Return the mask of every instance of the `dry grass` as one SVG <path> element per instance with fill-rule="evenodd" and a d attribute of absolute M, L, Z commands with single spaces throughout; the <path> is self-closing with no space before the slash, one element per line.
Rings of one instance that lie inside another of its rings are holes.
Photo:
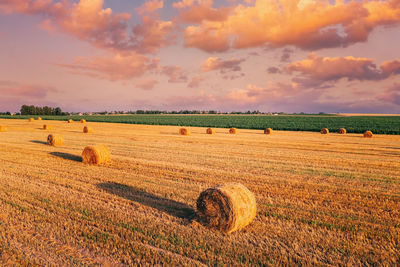
<path fill-rule="evenodd" d="M 237 133 L 237 129 L 235 128 L 230 128 L 229 131 L 230 134 L 236 134 Z"/>
<path fill-rule="evenodd" d="M 271 128 L 267 128 L 264 130 L 264 134 L 265 134 L 269 135 L 273 133 L 273 130 Z"/>
<path fill-rule="evenodd" d="M 8 130 L 9 129 L 5 126 L 1 125 L 0 128 L 0 132 L 7 132 Z"/>
<path fill-rule="evenodd" d="M 285 132 L 264 138 L 262 130 L 241 130 L 239 135 L 228 137 L 227 129 L 217 129 L 216 135 L 207 135 L 204 128 L 190 127 L 192 135 L 185 138 L 177 135 L 177 127 L 91 123 L 96 130 L 92 135 L 82 135 L 82 124 L 68 124 L 56 121 L 52 122 L 57 134 L 63 134 L 68 141 L 64 147 L 53 147 L 42 144 L 48 134 L 36 126 L 21 120 L 0 120 L 0 125 L 7 125 L 10 130 L 0 135 L 0 265 L 109 265 L 216 265 L 245 266 L 256 265 L 381 266 L 399 266 L 400 236 L 400 136 L 376 135 L 372 139 L 364 138 L 362 134 L 331 135 L 307 132 Z M 228 235 L 205 227 L 193 220 L 196 201 L 200 193 L 208 188 L 232 182 L 244 184 L 255 196 L 257 203 L 257 215 L 249 225 Z M 82 164 L 81 153 L 85 146 L 105 142 L 112 153 L 113 161 L 107 165 L 94 166 Z"/>
<path fill-rule="evenodd" d="M 83 128 L 83 132 L 86 133 L 92 133 L 93 132 L 93 128 L 91 127 L 86 126 Z"/>
<path fill-rule="evenodd" d="M 338 133 L 341 134 L 346 134 L 347 132 L 348 131 L 344 128 L 340 128 Z"/>
<path fill-rule="evenodd" d="M 322 128 L 320 132 L 322 134 L 329 134 L 329 129 L 325 128 Z"/>
<path fill-rule="evenodd" d="M 200 222 L 208 227 L 220 230 L 227 233 L 231 233 L 241 229 L 249 224 L 253 220 L 256 215 L 256 200 L 253 194 L 246 187 L 239 183 L 230 183 L 222 185 L 216 187 L 210 188 L 202 192 L 196 202 L 196 207 Z"/>
<path fill-rule="evenodd" d="M 179 134 L 182 135 L 190 135 L 190 130 L 186 128 L 180 128 L 179 130 Z"/>
<path fill-rule="evenodd" d="M 367 138 L 372 138 L 373 137 L 373 133 L 370 131 L 365 131 L 364 133 L 364 137 Z"/>
<path fill-rule="evenodd" d="M 82 153 L 82 161 L 83 163 L 97 165 L 107 163 L 111 161 L 111 157 L 109 149 L 106 145 L 100 145 L 88 146 L 84 148 L 83 152 Z"/>

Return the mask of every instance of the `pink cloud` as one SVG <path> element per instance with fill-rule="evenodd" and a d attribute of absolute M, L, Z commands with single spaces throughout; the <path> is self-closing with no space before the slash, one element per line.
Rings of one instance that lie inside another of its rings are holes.
<path fill-rule="evenodd" d="M 200 86 L 201 82 L 205 80 L 201 75 L 198 75 L 194 76 L 191 80 L 188 85 L 189 88 L 198 88 Z"/>
<path fill-rule="evenodd" d="M 140 80 L 135 84 L 135 86 L 144 90 L 151 90 L 155 87 L 154 86 L 159 82 L 155 80 L 150 78 L 144 78 Z"/>
<path fill-rule="evenodd" d="M 227 71 L 240 71 L 241 69 L 240 64 L 245 60 L 241 59 L 242 60 L 235 59 L 227 60 L 223 60 L 217 57 L 209 57 L 203 64 L 201 69 L 205 72 L 213 71 L 214 70 L 218 70 L 222 72 L 223 73 Z"/>
<path fill-rule="evenodd" d="M 151 0 L 153 1 L 148 1 L 143 3 L 138 9 L 137 7 L 137 12 L 140 14 L 149 14 L 153 13 L 159 9 L 162 9 L 164 6 L 164 1 L 162 0 Z"/>
<path fill-rule="evenodd" d="M 184 73 L 180 67 L 176 66 L 165 66 L 161 68 L 160 73 L 168 76 L 169 78 L 168 82 L 170 83 L 174 83 L 187 82 L 187 77 Z"/>
<path fill-rule="evenodd" d="M 227 7 L 222 7 L 217 9 L 212 7 L 214 1 L 210 0 L 204 0 L 198 1 L 196 5 L 194 1 L 184 1 L 172 4 L 174 7 L 180 9 L 179 14 L 179 18 L 182 22 L 189 23 L 200 23 L 205 20 L 210 21 L 222 21 L 226 20 L 228 16 L 232 9 L 233 8 Z"/>
<path fill-rule="evenodd" d="M 383 92 L 379 94 L 378 93 L 377 99 L 381 100 L 381 101 L 399 106 L 400 106 L 400 83 L 396 83 L 391 87 L 387 89 Z"/>

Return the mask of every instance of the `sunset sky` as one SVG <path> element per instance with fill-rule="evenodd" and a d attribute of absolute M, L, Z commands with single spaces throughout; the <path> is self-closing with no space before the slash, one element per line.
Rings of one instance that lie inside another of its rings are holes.
<path fill-rule="evenodd" d="M 135 110 L 140 109 L 176 110 L 186 109 L 232 111 L 258 110 L 262 111 L 305 112 L 400 113 L 400 0 L 377 1 L 291 0 L 185 0 L 181 1 L 159 0 L 147 1 L 115 0 L 0 0 L 0 111 L 18 111 L 22 104 L 58 106 L 67 111 Z"/>

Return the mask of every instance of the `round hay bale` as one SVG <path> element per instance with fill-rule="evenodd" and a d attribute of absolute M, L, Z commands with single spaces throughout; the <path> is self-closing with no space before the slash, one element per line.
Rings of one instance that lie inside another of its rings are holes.
<path fill-rule="evenodd" d="M 271 128 L 267 128 L 264 130 L 264 134 L 265 134 L 269 135 L 273 133 L 273 130 Z"/>
<path fill-rule="evenodd" d="M 190 135 L 190 130 L 185 128 L 181 128 L 179 131 L 179 134 L 182 135 Z"/>
<path fill-rule="evenodd" d="M 47 124 L 43 125 L 43 130 L 51 130 L 51 126 L 49 125 L 45 125 Z"/>
<path fill-rule="evenodd" d="M 212 128 L 207 128 L 206 130 L 206 134 L 215 134 L 215 130 Z"/>
<path fill-rule="evenodd" d="M 348 131 L 344 128 L 340 128 L 339 130 L 339 134 L 346 134 L 347 132 Z"/>
<path fill-rule="evenodd" d="M 364 133 L 364 137 L 367 138 L 372 138 L 373 137 L 373 133 L 370 131 L 365 131 Z"/>
<path fill-rule="evenodd" d="M 6 126 L 0 126 L 0 132 L 7 132 L 8 130 Z"/>
<path fill-rule="evenodd" d="M 73 121 L 74 120 L 70 119 L 66 122 L 71 123 L 73 123 Z"/>
<path fill-rule="evenodd" d="M 49 134 L 47 138 L 47 144 L 53 146 L 60 146 L 64 145 L 64 137 L 62 135 L 56 134 Z"/>
<path fill-rule="evenodd" d="M 82 161 L 83 163 L 96 165 L 106 163 L 110 161 L 111 160 L 111 156 L 108 147 L 105 145 L 96 145 L 94 146 L 89 146 L 85 147 L 82 153 Z"/>
<path fill-rule="evenodd" d="M 82 123 L 86 123 L 86 120 L 85 119 L 81 119 L 80 122 Z"/>
<path fill-rule="evenodd" d="M 237 129 L 235 128 L 230 128 L 229 131 L 230 134 L 236 134 L 237 133 Z"/>
<path fill-rule="evenodd" d="M 320 134 L 329 134 L 329 129 L 326 128 L 322 128 L 320 132 L 322 133 Z"/>
<path fill-rule="evenodd" d="M 92 133 L 93 132 L 93 128 L 86 126 L 83 128 L 83 132 L 86 133 Z"/>
<path fill-rule="evenodd" d="M 29 122 L 33 122 L 34 120 L 34 118 L 29 118 L 28 120 Z"/>
<path fill-rule="evenodd" d="M 253 220 L 256 215 L 256 201 L 254 195 L 244 185 L 237 183 L 229 183 L 224 185 L 220 185 L 213 188 L 210 188 L 202 192 L 197 200 L 196 205 L 199 221 L 204 225 L 211 228 L 217 229 L 224 232 L 229 233 L 233 232 L 242 228 L 249 224 Z"/>
<path fill-rule="evenodd" d="M 43 119 L 41 117 L 37 117 L 37 120 L 40 121 Z"/>

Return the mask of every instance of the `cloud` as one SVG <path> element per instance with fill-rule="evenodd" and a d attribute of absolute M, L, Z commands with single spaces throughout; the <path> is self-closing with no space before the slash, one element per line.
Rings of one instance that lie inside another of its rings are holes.
<path fill-rule="evenodd" d="M 244 60 L 245 59 L 237 60 L 239 59 L 223 60 L 217 57 L 210 57 L 203 63 L 202 68 L 203 72 L 215 71 L 213 70 L 218 70 L 222 73 L 224 73 L 228 71 L 241 71 L 241 67 L 240 65 Z"/>
<path fill-rule="evenodd" d="M 197 76 L 194 76 L 191 80 L 188 85 L 189 88 L 198 88 L 200 85 L 203 80 L 204 82 L 204 77 L 200 75 L 195 75 Z"/>
<path fill-rule="evenodd" d="M 200 23 L 203 21 L 225 21 L 232 9 L 231 7 L 221 7 L 217 9 L 212 7 L 213 3 L 213 0 L 198 0 L 196 5 L 194 1 L 184 1 L 178 2 L 173 4 L 174 7 L 179 9 L 179 20 L 185 23 Z"/>
<path fill-rule="evenodd" d="M 354 43 L 366 41 L 371 32 L 378 27 L 399 24 L 400 20 L 400 6 L 398 0 L 384 1 L 336 1 L 318 0 L 282 1 L 268 0 L 258 0 L 252 5 L 243 5 L 239 4 L 222 20 L 211 20 L 204 13 L 202 18 L 196 18 L 197 25 L 190 25 L 184 30 L 185 43 L 186 47 L 195 47 L 210 52 L 218 52 L 225 51 L 231 48 L 239 49 L 262 46 L 282 47 L 290 45 L 306 50 L 312 50 L 335 47 L 345 47 Z M 197 6 L 191 4 L 190 9 L 196 10 Z M 225 7 L 220 7 L 216 10 L 221 10 Z"/>
<path fill-rule="evenodd" d="M 377 95 L 377 99 L 387 103 L 393 104 L 399 106 L 400 106 L 400 83 L 396 83 L 391 87 L 387 89 L 383 92 Z"/>
<path fill-rule="evenodd" d="M 155 80 L 150 78 L 146 78 L 139 80 L 135 85 L 135 86 L 144 90 L 151 90 L 155 87 L 154 86 L 159 82 Z"/>
<path fill-rule="evenodd" d="M 282 51 L 282 54 L 280 60 L 282 62 L 289 62 L 290 60 L 291 55 L 294 51 L 292 49 L 286 48 Z"/>
<path fill-rule="evenodd" d="M 144 3 L 138 8 L 136 9 L 139 14 L 149 14 L 153 13 L 159 9 L 162 9 L 164 6 L 164 1 L 162 0 L 151 0 L 153 1 L 148 1 Z"/>
<path fill-rule="evenodd" d="M 270 74 L 274 74 L 281 73 L 281 70 L 279 68 L 275 67 L 269 67 L 267 70 L 268 73 Z"/>
<path fill-rule="evenodd" d="M 177 66 L 163 66 L 165 67 L 161 67 L 161 69 L 160 73 L 168 76 L 169 77 L 168 82 L 170 83 L 174 83 L 187 82 L 187 77 L 183 72 L 181 68 Z"/>
<path fill-rule="evenodd" d="M 140 77 L 148 71 L 154 68 L 154 64 L 146 56 L 133 52 L 131 53 L 123 54 L 119 53 L 101 57 L 87 58 L 76 58 L 74 62 L 70 64 L 55 64 L 55 65 L 69 69 L 71 73 L 76 74 L 84 75 L 96 78 L 106 79 L 111 81 L 122 80 L 129 80 L 136 77 Z"/>
<path fill-rule="evenodd" d="M 287 65 L 285 69 L 288 73 L 299 73 L 299 76 L 292 80 L 309 87 L 321 86 L 323 84 L 336 82 L 341 79 L 346 79 L 350 81 L 356 80 L 361 81 L 374 80 L 376 81 L 385 79 L 393 75 L 400 74 L 400 61 L 398 60 L 383 62 L 378 68 L 373 59 L 367 58 L 356 58 L 351 56 L 345 57 L 323 57 L 319 56 L 312 52 L 305 60 L 293 62 Z"/>

